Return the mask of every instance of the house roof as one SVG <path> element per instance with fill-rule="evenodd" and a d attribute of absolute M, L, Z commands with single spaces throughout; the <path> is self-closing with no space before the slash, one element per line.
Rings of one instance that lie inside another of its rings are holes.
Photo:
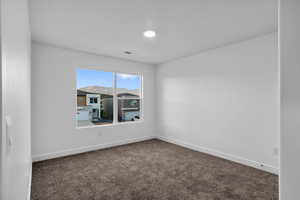
<path fill-rule="evenodd" d="M 93 86 L 88 86 L 86 87 L 85 87 L 77 89 L 77 95 L 84 95 L 88 93 L 93 94 L 99 94 L 112 96 L 113 94 L 113 89 L 111 87 Z M 140 94 L 140 93 L 139 89 L 129 90 L 125 88 L 117 88 L 117 91 L 118 95 L 130 95 L 139 96 Z"/>

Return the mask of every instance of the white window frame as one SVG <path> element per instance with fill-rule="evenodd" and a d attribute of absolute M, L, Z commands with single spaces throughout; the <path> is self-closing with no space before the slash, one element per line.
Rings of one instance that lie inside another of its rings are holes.
<path fill-rule="evenodd" d="M 76 125 L 76 129 L 94 128 L 112 126 L 119 125 L 123 125 L 140 123 L 144 121 L 144 94 L 143 96 L 144 91 L 143 87 L 144 85 L 143 74 L 139 73 L 124 72 L 116 71 L 108 71 L 100 69 L 93 69 L 81 68 L 77 68 L 76 73 L 78 69 L 93 70 L 107 72 L 111 72 L 113 75 L 113 82 L 112 86 L 113 92 L 113 122 L 110 124 L 97 125 L 87 126 L 78 126 L 77 119 L 75 116 Z M 117 75 L 119 74 L 125 74 L 139 76 L 140 80 L 140 119 L 136 121 L 131 121 L 119 122 L 118 119 L 118 105 L 117 86 Z M 76 97 L 75 95 L 76 101 L 76 112 L 74 113 L 77 113 L 77 86 L 75 89 L 76 93 L 75 91 Z"/>

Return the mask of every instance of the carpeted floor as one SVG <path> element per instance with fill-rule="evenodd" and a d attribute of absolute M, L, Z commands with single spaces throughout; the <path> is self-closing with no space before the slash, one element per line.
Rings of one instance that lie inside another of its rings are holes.
<path fill-rule="evenodd" d="M 33 168 L 32 193 L 31 200 L 278 200 L 278 177 L 268 173 L 235 163 L 205 154 L 197 152 L 175 145 L 158 140 L 150 140 L 148 141 L 102 150 L 56 159 L 34 163 Z"/>

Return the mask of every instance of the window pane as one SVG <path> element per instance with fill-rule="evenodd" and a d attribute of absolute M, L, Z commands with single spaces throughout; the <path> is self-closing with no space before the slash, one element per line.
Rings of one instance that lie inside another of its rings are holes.
<path fill-rule="evenodd" d="M 113 122 L 113 72 L 106 72 L 95 70 L 77 69 L 77 111 L 76 115 L 77 125 L 79 127 L 93 126 L 97 125 L 110 124 Z"/>
<path fill-rule="evenodd" d="M 117 77 L 117 86 L 116 90 L 118 99 L 118 121 L 121 122 L 132 121 L 136 121 L 140 119 L 141 117 L 141 76 L 129 74 L 122 74 L 118 73 L 116 77 Z"/>

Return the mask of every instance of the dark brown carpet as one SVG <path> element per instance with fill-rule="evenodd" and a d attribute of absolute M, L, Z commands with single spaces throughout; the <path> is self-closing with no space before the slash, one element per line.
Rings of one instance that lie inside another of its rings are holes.
<path fill-rule="evenodd" d="M 184 148 L 158 140 L 150 140 L 148 141 L 102 150 L 56 159 L 34 163 L 33 168 L 32 193 L 32 200 L 278 200 L 278 177 L 268 173 L 235 163 Z"/>

